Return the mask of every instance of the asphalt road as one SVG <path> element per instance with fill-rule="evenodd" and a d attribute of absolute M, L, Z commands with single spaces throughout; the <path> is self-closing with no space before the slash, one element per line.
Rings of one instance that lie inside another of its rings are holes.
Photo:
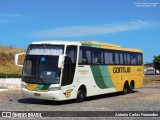
<path fill-rule="evenodd" d="M 54 101 L 42 100 L 29 98 L 23 97 L 20 90 L 9 90 L 1 92 L 0 93 L 0 111 L 160 111 L 160 86 L 145 86 L 141 88 L 134 90 L 134 93 L 123 95 L 119 93 L 114 93 L 96 96 L 87 98 L 84 102 L 80 103 L 76 103 L 74 100 L 58 102 Z"/>

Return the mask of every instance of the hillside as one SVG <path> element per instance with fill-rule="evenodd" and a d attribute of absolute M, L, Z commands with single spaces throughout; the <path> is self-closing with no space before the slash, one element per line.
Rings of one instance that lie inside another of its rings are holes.
<path fill-rule="evenodd" d="M 20 53 L 22 53 L 26 51 L 23 49 L 18 49 L 10 47 L 2 46 L 0 46 L 0 73 L 5 74 L 21 74 L 22 70 L 22 68 L 20 67 L 15 66 L 14 63 L 14 58 L 15 54 Z M 24 55 L 22 59 L 21 57 L 19 62 L 22 63 L 23 63 Z"/>

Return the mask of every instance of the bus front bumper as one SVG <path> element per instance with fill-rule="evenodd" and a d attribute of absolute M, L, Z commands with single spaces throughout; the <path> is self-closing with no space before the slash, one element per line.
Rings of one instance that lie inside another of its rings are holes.
<path fill-rule="evenodd" d="M 29 89 L 22 88 L 22 92 L 25 97 L 33 98 L 40 99 L 52 100 L 59 101 L 61 100 L 60 97 L 61 99 L 60 94 L 60 90 L 54 91 L 44 91 L 46 92 L 33 91 L 27 90 Z"/>

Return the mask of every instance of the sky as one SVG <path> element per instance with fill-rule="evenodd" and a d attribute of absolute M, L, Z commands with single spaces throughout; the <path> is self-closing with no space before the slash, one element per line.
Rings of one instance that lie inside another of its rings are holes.
<path fill-rule="evenodd" d="M 13 47 L 26 49 L 31 42 L 49 40 L 59 40 L 80 41 L 82 40 L 103 42 L 120 45 L 121 47 L 142 49 L 144 53 L 144 62 L 152 62 L 155 55 L 160 55 L 160 0 L 0 0 L 0 45 L 5 46 L 13 46 Z"/>

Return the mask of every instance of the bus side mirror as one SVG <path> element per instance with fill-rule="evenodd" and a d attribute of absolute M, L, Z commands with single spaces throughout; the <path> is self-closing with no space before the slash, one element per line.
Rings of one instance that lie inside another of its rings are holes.
<path fill-rule="evenodd" d="M 64 60 L 66 55 L 60 55 L 59 57 L 58 64 L 58 68 L 62 68 L 63 66 Z"/>
<path fill-rule="evenodd" d="M 18 54 L 16 54 L 14 60 L 15 65 L 21 67 L 23 67 L 23 65 L 19 65 L 18 63 L 19 57 L 21 55 L 25 55 L 25 53 L 20 53 Z"/>

